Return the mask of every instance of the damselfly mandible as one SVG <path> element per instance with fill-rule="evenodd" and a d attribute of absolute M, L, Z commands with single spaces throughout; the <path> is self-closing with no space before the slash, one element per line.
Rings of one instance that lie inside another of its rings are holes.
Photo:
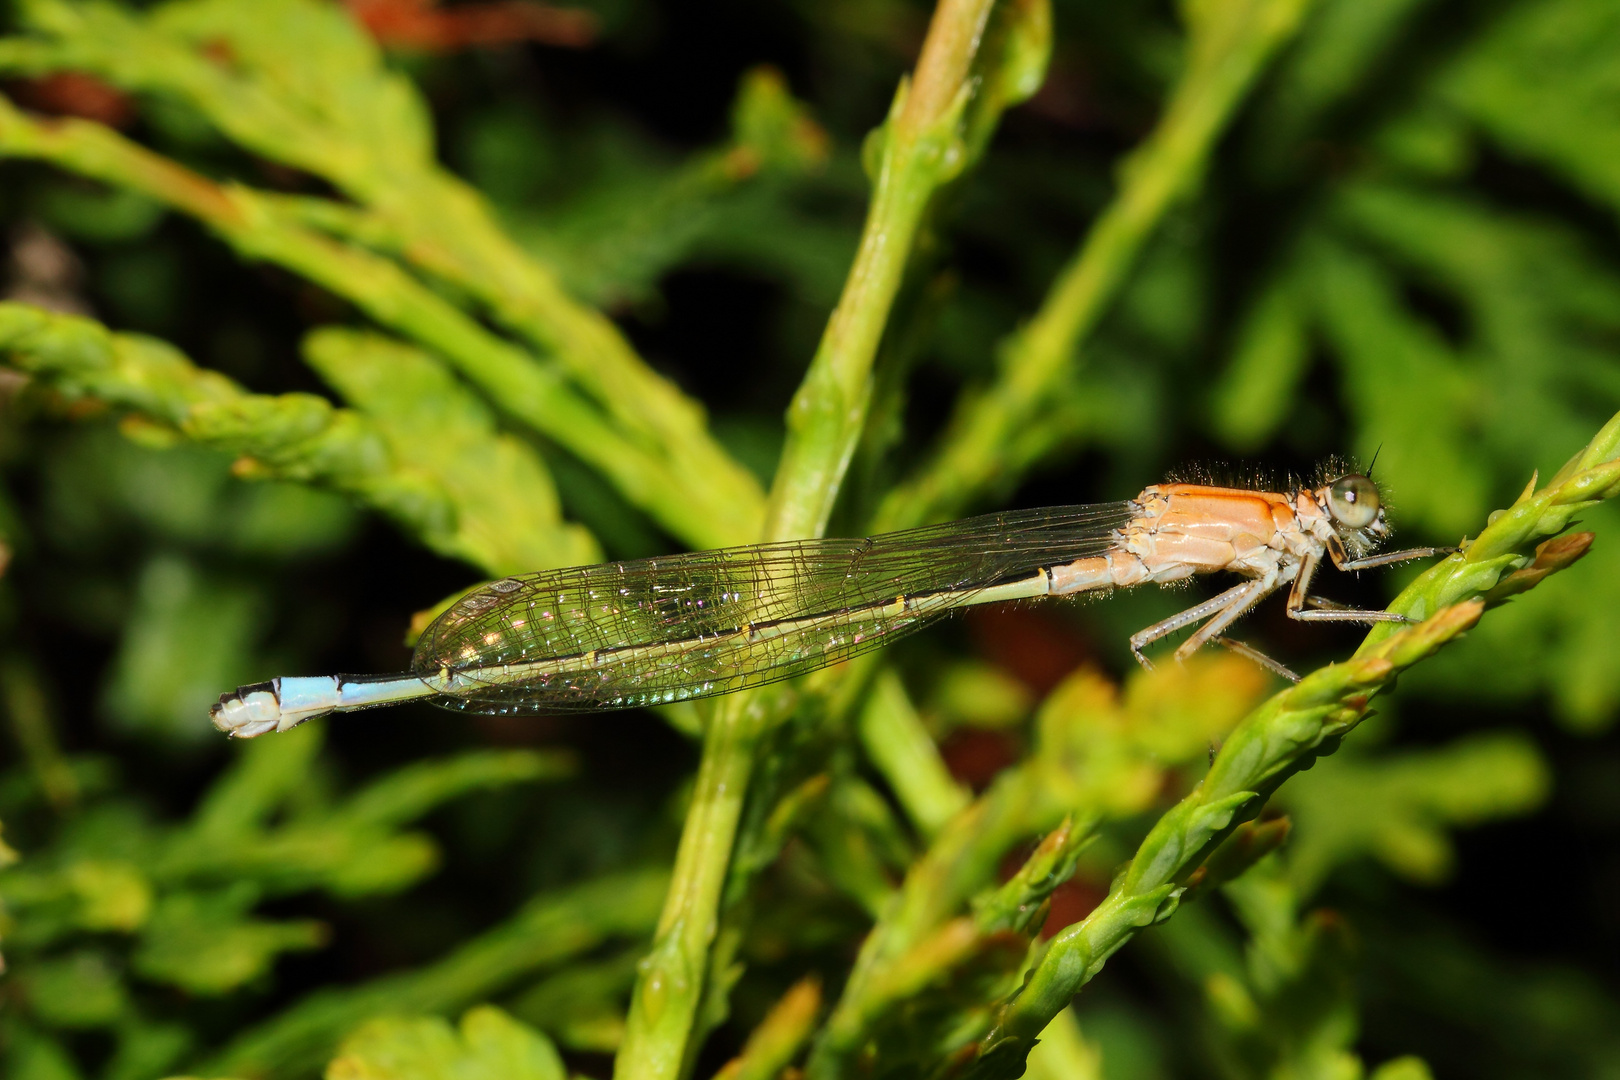
<path fill-rule="evenodd" d="M 965 606 L 1167 582 L 1221 570 L 1247 580 L 1131 637 L 1131 652 L 1148 668 L 1143 648 L 1166 635 L 1202 622 L 1174 654 L 1179 661 L 1214 640 L 1291 679 L 1292 672 L 1253 649 L 1223 636 L 1227 627 L 1271 593 L 1288 585 L 1287 614 L 1297 620 L 1369 623 L 1404 620 L 1399 614 L 1346 608 L 1310 595 L 1311 585 L 1325 558 L 1341 570 L 1360 570 L 1452 551 L 1431 546 L 1373 555 L 1390 532 L 1378 487 L 1366 475 L 1350 472 L 1285 493 L 1186 483 L 1155 484 L 1130 501 L 1002 513 L 860 539 L 821 539 L 736 547 L 665 557 L 546 571 L 494 581 L 469 592 L 435 620 L 417 643 L 410 673 L 382 676 L 285 677 L 239 688 L 211 708 L 214 726 L 240 738 L 287 729 L 315 716 L 419 699 L 462 711 L 501 713 L 614 710 L 721 694 L 811 672 L 883 645 Z"/>

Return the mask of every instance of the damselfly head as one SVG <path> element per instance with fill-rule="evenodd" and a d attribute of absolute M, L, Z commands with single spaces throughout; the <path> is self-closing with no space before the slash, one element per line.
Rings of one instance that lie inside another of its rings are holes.
<path fill-rule="evenodd" d="M 1341 535 L 1374 542 L 1384 540 L 1390 532 L 1378 487 L 1369 477 L 1358 473 L 1350 473 L 1339 477 L 1318 491 L 1318 498 Z"/>

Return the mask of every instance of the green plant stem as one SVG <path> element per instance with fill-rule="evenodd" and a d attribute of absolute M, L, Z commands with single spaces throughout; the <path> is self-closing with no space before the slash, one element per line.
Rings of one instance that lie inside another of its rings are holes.
<path fill-rule="evenodd" d="M 455 179 L 437 176 L 433 190 L 412 201 L 434 208 L 426 214 L 411 206 L 384 221 L 398 222 L 397 247 L 417 264 L 483 301 L 499 321 L 562 363 L 572 378 L 601 402 L 624 436 L 672 477 L 703 477 L 702 492 L 689 491 L 712 517 L 700 537 L 687 537 L 698 547 L 742 542 L 757 534 L 764 500 L 757 481 L 709 436 L 703 409 L 641 361 L 617 327 L 603 314 L 570 298 L 552 273 L 526 257 L 490 217 L 480 197 Z M 424 225 L 426 219 L 436 223 L 430 232 Z"/>
<path fill-rule="evenodd" d="M 1390 607 L 1423 623 L 1397 628 L 1380 623 L 1349 662 L 1324 667 L 1261 706 L 1230 735 L 1199 787 L 1159 820 L 1102 904 L 1092 914 L 1057 937 L 1022 989 L 999 1008 L 993 1028 L 981 1041 L 971 1076 L 993 1078 L 1018 1076 L 1035 1037 L 1117 950 L 1143 927 L 1171 916 L 1193 872 L 1236 825 L 1254 816 L 1272 792 L 1288 778 L 1328 752 L 1364 717 L 1371 697 L 1392 684 L 1397 674 L 1473 626 L 1490 601 L 1519 592 L 1580 557 L 1587 543 L 1531 546 L 1566 529 L 1579 511 L 1620 494 L 1620 417 L 1619 413 L 1538 492 L 1533 478 L 1513 507 L 1497 512 L 1476 539 L 1417 578 Z"/>
<path fill-rule="evenodd" d="M 1073 874 L 1078 854 L 1095 836 L 1095 817 L 1078 825 L 1069 817 L 1042 841 L 1013 878 L 975 903 L 972 915 L 916 925 L 921 932 L 900 951 L 863 950 L 855 976 L 817 1040 L 806 1067 L 807 1077 L 832 1079 L 857 1073 L 862 1054 L 884 1061 L 883 1033 L 892 1033 L 897 1019 L 911 1013 L 914 1020 L 939 1012 L 937 996 L 983 1000 L 985 991 L 971 989 L 997 983 L 1004 987 L 1010 975 L 1019 968 L 1046 915 L 1051 892 Z M 911 1031 L 903 1037 L 914 1044 L 918 1038 L 948 1048 L 946 1032 Z M 947 914 L 954 908 L 949 902 L 935 905 L 935 916 Z M 895 933 L 886 935 L 889 944 L 895 944 Z M 946 1021 L 947 1031 L 960 1021 Z"/>
<path fill-rule="evenodd" d="M 1200 180 L 1215 142 L 1270 59 L 1297 28 L 1308 0 L 1228 0 L 1188 5 L 1190 38 L 1187 64 L 1156 129 L 1120 168 L 1120 191 L 1095 222 L 1076 256 L 1061 273 L 1033 318 L 1001 345 L 999 375 L 989 388 L 964 400 L 933 459 L 914 477 L 890 493 L 877 514 L 875 528 L 882 532 L 949 517 L 984 492 L 1011 486 L 1028 466 L 1059 442 L 1072 440 L 1075 434 L 1042 422 L 1064 381 L 1072 377 L 1079 350 L 1121 288 L 1146 243 L 1169 209 Z"/>
<path fill-rule="evenodd" d="M 239 1036 L 198 1075 L 286 1077 L 305 1074 L 322 1063 L 345 1033 L 380 1012 L 401 1014 L 449 1012 L 488 998 L 521 977 L 589 951 L 610 938 L 646 933 L 667 879 L 661 872 L 619 874 L 538 899 L 506 924 L 471 941 L 435 965 L 350 988 L 320 991 L 303 999 L 290 1009 Z"/>
<path fill-rule="evenodd" d="M 768 504 L 765 538 L 777 540 L 822 534 L 864 423 L 872 388 L 871 367 L 929 200 L 940 185 L 955 177 L 962 164 L 961 119 L 971 91 L 969 72 L 992 5 L 992 0 L 940 0 L 913 77 L 901 84 L 883 130 L 874 192 L 854 264 L 807 373 L 790 406 L 787 417 L 787 439 Z"/>
<path fill-rule="evenodd" d="M 260 395 L 248 393 L 223 375 L 196 366 L 168 343 L 138 335 L 116 334 L 90 319 L 48 312 L 22 304 L 0 303 L 0 350 L 7 364 L 71 399 L 88 399 L 120 410 L 141 423 L 130 432 L 159 443 L 179 438 L 238 455 L 238 475 L 312 483 L 345 493 L 385 513 L 431 549 L 498 574 L 580 561 L 595 550 L 588 533 L 563 521 L 547 476 L 527 446 L 499 434 L 481 413 L 440 417 L 446 440 L 420 463 L 402 461 L 393 444 L 411 445 L 409 432 L 392 439 L 383 422 L 309 394 Z M 394 381 L 421 389 L 422 375 L 450 379 L 433 362 L 401 345 L 334 331 L 316 340 L 319 351 L 387 348 Z M 508 485 L 508 497 L 522 502 L 516 512 L 488 497 L 465 476 L 482 469 Z M 433 386 L 435 404 L 453 407 L 459 386 Z M 505 532 L 516 521 L 525 527 Z"/>
<path fill-rule="evenodd" d="M 742 1053 L 719 1071 L 713 1080 L 774 1080 L 790 1062 L 811 1031 L 820 1005 L 819 981 L 811 977 L 800 981 L 788 991 L 749 1037 Z"/>
<path fill-rule="evenodd" d="M 728 507 L 708 505 L 713 493 L 702 474 L 684 474 L 623 435 L 595 407 L 567 385 L 559 373 L 488 331 L 389 260 L 292 224 L 259 193 L 238 185 L 220 186 L 96 124 L 77 120 L 35 121 L 0 98 L 0 155 L 42 160 L 72 172 L 141 192 L 200 220 L 244 255 L 283 266 L 356 304 L 376 320 L 440 354 L 506 412 L 549 437 L 601 471 L 630 500 L 695 547 L 712 546 L 737 540 Z"/>
<path fill-rule="evenodd" d="M 58 742 L 45 692 L 39 682 L 35 666 L 16 654 L 0 657 L 0 701 L 10 719 L 13 734 L 46 800 L 58 811 L 67 811 L 77 803 L 80 793 L 79 781 Z"/>
<path fill-rule="evenodd" d="M 708 974 L 708 951 L 717 931 L 719 903 L 753 764 L 753 751 L 766 714 L 768 695 L 749 695 L 740 715 L 718 708 L 710 724 L 663 911 L 632 996 L 625 1039 L 616 1058 L 615 1076 L 621 1080 L 680 1076 Z"/>
<path fill-rule="evenodd" d="M 886 988 L 895 981 L 895 970 L 914 967 L 952 914 L 993 875 L 1001 856 L 1014 844 L 1063 812 L 1045 787 L 1020 770 L 952 819 L 924 856 L 913 864 L 895 901 L 864 942 L 846 986 L 814 1046 L 806 1069 L 811 1080 L 834 1080 L 849 1073 L 874 1024 L 882 1014 Z M 1101 818 L 1094 813 L 1064 829 L 1078 843 L 1090 836 Z"/>
<path fill-rule="evenodd" d="M 787 439 L 768 504 L 763 539 L 778 540 L 821 535 L 862 429 L 871 391 L 871 366 L 924 212 L 934 191 L 957 172 L 961 155 L 959 124 L 972 85 L 968 75 L 993 0 L 940 0 L 922 49 L 914 78 L 900 88 L 885 128 L 876 184 L 861 242 L 842 296 L 787 416 Z M 659 932 L 637 983 L 614 1074 L 621 1080 L 672 1080 L 689 1068 L 729 864 L 761 734 L 782 711 L 782 694 L 771 692 L 724 698 L 714 710 Z"/>
<path fill-rule="evenodd" d="M 1050 694 L 1037 715 L 1035 751 L 1018 765 L 999 774 L 988 790 L 947 822 L 923 855 L 911 864 L 895 901 L 888 906 L 863 942 L 853 970 L 811 1055 L 808 1071 L 815 1080 L 844 1076 L 870 1047 L 884 1016 L 880 998 L 895 968 L 917 968 L 945 923 L 971 900 L 980 937 L 1024 927 L 1017 922 L 1043 894 L 1060 852 L 1073 852 L 1090 840 L 1102 821 L 1133 817 L 1150 807 L 1173 770 L 1203 760 L 1210 739 L 1223 738 L 1249 710 L 1264 684 L 1251 664 L 1235 658 L 1215 657 L 1133 680 L 1123 692 L 1100 674 L 1082 669 Z M 996 891 L 997 872 L 1007 853 L 1033 836 L 1052 829 L 1066 818 L 1070 821 L 1047 839 L 1056 849 L 1033 854 L 1013 883 Z"/>
<path fill-rule="evenodd" d="M 358 204 L 371 208 L 371 238 L 477 298 L 504 324 L 552 356 L 608 413 L 615 431 L 661 462 L 674 478 L 703 476 L 702 490 L 689 492 L 711 518 L 702 539 L 681 534 L 696 545 L 743 542 L 757 530 L 763 499 L 756 480 L 711 438 L 702 408 L 645 364 L 606 315 L 569 297 L 550 269 L 531 258 L 502 229 L 481 194 L 437 164 L 414 90 L 387 70 L 374 43 L 341 15 L 312 8 L 303 14 L 308 34 L 347 53 L 343 62 L 309 82 L 258 66 L 262 56 L 254 41 L 241 41 L 236 64 L 220 64 L 214 51 L 254 32 L 251 20 L 214 25 L 204 49 L 184 24 L 90 5 L 34 3 L 24 20 L 43 36 L 0 41 L 0 67 L 38 75 L 60 70 L 91 71 L 124 88 L 180 98 L 188 102 L 229 138 L 269 158 L 326 178 Z M 351 97 L 375 112 L 352 115 L 342 104 Z M 528 389 L 521 381 L 492 398 L 498 402 Z M 378 115 L 402 126 L 401 132 L 376 123 Z"/>
<path fill-rule="evenodd" d="M 711 438 L 703 408 L 642 362 L 618 328 L 602 313 L 570 298 L 552 273 L 526 257 L 488 215 L 481 198 L 458 181 L 443 179 L 444 200 L 425 200 L 434 209 L 409 219 L 418 224 L 425 217 L 452 226 L 427 240 L 407 235 L 405 247 L 422 266 L 465 288 L 484 302 L 500 322 L 561 361 L 573 378 L 591 392 L 632 441 L 670 477 L 702 478 L 702 483 L 682 482 L 681 497 L 697 500 L 708 519 L 699 535 L 681 535 L 698 547 L 742 542 L 757 534 L 765 500 L 756 479 Z M 460 210 L 447 221 L 443 211 L 446 206 Z"/>
<path fill-rule="evenodd" d="M 1337 746 L 1337 741 L 1363 719 L 1370 697 L 1390 684 L 1401 670 L 1428 656 L 1476 623 L 1485 605 L 1475 600 L 1441 611 L 1428 621 L 1396 632 L 1369 655 L 1319 670 L 1261 706 L 1231 734 L 1197 788 L 1160 818 L 1101 904 L 1088 917 L 1059 934 L 1019 991 L 997 1011 L 992 1029 L 981 1041 L 970 1075 L 985 1078 L 1018 1077 L 1035 1039 L 1116 950 L 1143 928 L 1172 915 L 1191 874 L 1238 824 L 1253 817 L 1281 782 Z"/>
<path fill-rule="evenodd" d="M 1431 567 L 1398 595 L 1389 608 L 1412 618 L 1422 618 L 1443 607 L 1482 595 L 1492 604 L 1539 581 L 1548 570 L 1562 567 L 1539 565 L 1549 555 L 1556 559 L 1556 553 L 1532 550 L 1539 541 L 1564 531 L 1582 510 L 1620 493 L 1620 417 L 1619 413 L 1538 492 L 1535 476 L 1511 507 L 1494 513 L 1486 527 L 1460 552 Z M 1380 647 L 1391 632 L 1392 623 L 1375 626 L 1356 655 L 1361 657 Z M 1584 543 L 1572 554 L 1576 558 L 1586 550 Z"/>
<path fill-rule="evenodd" d="M 971 801 L 971 794 L 949 774 L 932 737 L 925 728 L 897 673 L 886 667 L 878 677 L 860 714 L 858 730 L 868 757 L 889 784 L 914 825 L 925 837 L 932 838 Z"/>
<path fill-rule="evenodd" d="M 919 1018 L 940 1010 L 932 1000 L 941 995 L 980 1000 L 1005 988 L 1024 962 L 1049 909 L 1047 901 L 1054 890 L 1073 874 L 1080 851 L 1096 837 L 1096 815 L 1079 822 L 1069 816 L 1041 842 L 1012 879 L 975 901 L 972 916 L 950 919 L 915 939 L 905 950 L 859 967 L 860 987 L 850 986 L 828 1021 L 806 1067 L 808 1077 L 832 1080 L 858 1072 L 862 1053 L 884 1060 L 883 1032 L 908 1012 Z M 904 1038 L 914 1043 L 920 1037 L 950 1052 L 952 1037 L 961 1038 L 955 1018 L 936 1034 L 912 1030 Z M 874 960 L 876 954 L 863 949 L 862 961 Z"/>
<path fill-rule="evenodd" d="M 1103 1080 L 1101 1049 L 1084 1037 L 1071 1009 L 1064 1009 L 1042 1032 L 1037 1050 L 1029 1059 L 1027 1077 L 1031 1080 Z"/>

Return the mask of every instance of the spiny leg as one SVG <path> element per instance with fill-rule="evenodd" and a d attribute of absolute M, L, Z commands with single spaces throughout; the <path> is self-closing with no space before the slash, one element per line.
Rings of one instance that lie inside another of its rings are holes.
<path fill-rule="evenodd" d="M 1312 622 L 1350 622 L 1365 623 L 1388 622 L 1410 622 L 1406 616 L 1394 612 L 1357 609 L 1309 596 L 1310 585 L 1320 565 L 1320 555 L 1312 553 L 1304 558 L 1291 590 L 1286 607 L 1287 616 L 1294 620 Z M 1333 556 L 1336 565 L 1341 568 L 1358 566 L 1356 562 L 1339 563 L 1337 552 Z M 1390 555 L 1407 557 L 1407 552 L 1398 552 Z M 1305 610 L 1308 604 L 1314 610 Z M 1429 549 L 1411 549 L 1416 551 Z"/>
<path fill-rule="evenodd" d="M 1284 665 L 1249 645 L 1226 636 L 1222 635 L 1212 638 L 1213 642 L 1251 661 L 1290 682 L 1296 683 L 1300 682 L 1300 676 Z"/>
<path fill-rule="evenodd" d="M 1423 547 L 1390 552 L 1359 559 L 1341 561 L 1335 558 L 1335 564 L 1340 571 L 1359 571 L 1440 555 L 1448 555 L 1456 553 L 1461 549 L 1454 547 Z"/>
<path fill-rule="evenodd" d="M 1144 656 L 1142 650 L 1150 644 L 1186 626 L 1223 611 L 1234 603 L 1245 603 L 1245 608 L 1255 601 L 1245 602 L 1254 588 L 1262 583 L 1255 581 L 1249 581 L 1229 589 L 1213 598 L 1143 629 L 1130 638 L 1130 647 L 1133 655 L 1146 670 L 1154 670 L 1153 664 Z"/>
<path fill-rule="evenodd" d="M 1323 611 L 1355 613 L 1358 617 L 1365 614 L 1386 616 L 1372 621 L 1397 621 L 1387 617 L 1393 613 L 1385 612 L 1367 612 L 1342 603 L 1317 596 L 1309 596 L 1304 600 L 1307 607 Z M 1412 622 L 1411 618 L 1402 616 L 1401 621 Z M 1357 621 L 1355 618 L 1345 621 Z"/>
<path fill-rule="evenodd" d="M 1329 607 L 1316 607 L 1312 610 L 1298 610 L 1290 608 L 1287 613 L 1290 618 L 1300 621 L 1315 622 L 1347 622 L 1363 624 L 1385 622 L 1409 623 L 1416 621 L 1402 614 L 1391 611 L 1358 609 L 1337 605 Z"/>
<path fill-rule="evenodd" d="M 1255 580 L 1240 588 L 1240 595 L 1234 596 L 1232 602 L 1215 614 L 1177 649 L 1175 656 L 1178 661 L 1184 661 L 1205 644 L 1258 604 L 1276 588 L 1276 584 L 1261 580 Z"/>

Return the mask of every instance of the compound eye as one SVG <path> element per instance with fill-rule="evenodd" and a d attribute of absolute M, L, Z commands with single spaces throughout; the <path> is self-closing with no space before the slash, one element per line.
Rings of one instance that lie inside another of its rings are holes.
<path fill-rule="evenodd" d="M 1335 520 L 1352 529 L 1364 529 L 1372 525 L 1377 518 L 1380 507 L 1380 498 L 1377 488 L 1369 478 L 1355 474 L 1340 478 L 1331 485 L 1328 492 L 1328 510 Z"/>

